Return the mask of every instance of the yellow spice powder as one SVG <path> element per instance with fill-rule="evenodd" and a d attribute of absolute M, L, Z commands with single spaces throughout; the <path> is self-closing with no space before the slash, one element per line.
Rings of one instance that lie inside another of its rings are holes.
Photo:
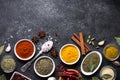
<path fill-rule="evenodd" d="M 67 46 L 64 48 L 63 49 L 61 52 L 61 56 L 64 61 L 68 63 L 70 63 L 74 62 L 78 59 L 79 55 L 79 53 L 77 49 L 75 48 L 77 47 L 72 46 L 68 45 L 70 46 Z"/>
<path fill-rule="evenodd" d="M 106 58 L 111 59 L 115 59 L 118 55 L 119 54 L 118 49 L 114 46 L 110 46 L 106 48 L 105 53 Z"/>

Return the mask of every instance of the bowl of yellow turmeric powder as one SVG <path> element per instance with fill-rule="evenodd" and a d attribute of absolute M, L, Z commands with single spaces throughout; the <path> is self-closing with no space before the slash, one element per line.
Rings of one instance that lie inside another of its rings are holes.
<path fill-rule="evenodd" d="M 72 65 L 78 62 L 78 61 L 80 57 L 80 51 L 78 47 L 73 44 L 66 44 L 63 46 L 62 47 L 60 50 L 59 55 L 62 62 L 68 65 Z"/>
<path fill-rule="evenodd" d="M 113 61 L 117 59 L 119 56 L 119 51 L 118 47 L 114 44 L 110 44 L 106 45 L 103 51 L 105 58 L 109 60 L 109 61 Z"/>

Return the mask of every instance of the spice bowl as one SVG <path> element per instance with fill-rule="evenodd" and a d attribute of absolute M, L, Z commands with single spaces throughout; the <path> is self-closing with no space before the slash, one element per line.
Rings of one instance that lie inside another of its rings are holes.
<path fill-rule="evenodd" d="M 80 66 L 81 70 L 81 71 L 84 75 L 89 76 L 94 74 L 100 67 L 102 63 L 102 56 L 100 52 L 96 51 L 91 51 L 93 52 L 90 52 L 86 55 L 81 64 L 81 68 Z"/>
<path fill-rule="evenodd" d="M 6 73 L 10 73 L 14 71 L 16 67 L 16 63 L 14 59 L 11 55 L 6 55 L 2 58 L 1 62 L 0 66 L 1 64 L 1 69 Z"/>
<path fill-rule="evenodd" d="M 21 60 L 25 60 L 23 61 L 29 60 L 34 56 L 36 49 L 34 44 L 31 40 L 27 39 L 23 39 L 19 40 L 15 45 L 14 48 L 14 52 L 17 58 Z"/>
<path fill-rule="evenodd" d="M 73 44 L 66 44 L 64 45 L 63 45 L 59 52 L 59 56 L 62 62 L 68 65 L 72 65 L 76 63 L 77 63 L 80 58 L 80 51 L 78 47 Z"/>
<path fill-rule="evenodd" d="M 31 80 L 31 79 L 24 75 L 16 71 L 12 74 L 12 75 L 10 79 L 11 80 Z"/>
<path fill-rule="evenodd" d="M 99 74 L 101 79 L 105 80 L 103 79 L 108 78 L 107 80 L 115 80 L 117 76 L 117 73 L 115 69 L 111 66 L 105 66 L 100 70 L 100 74 Z"/>
<path fill-rule="evenodd" d="M 103 53 L 105 58 L 110 61 L 114 61 L 114 60 L 118 59 L 119 55 L 120 56 L 119 52 L 119 48 L 114 44 L 108 44 L 108 46 L 107 44 L 103 50 Z"/>
<path fill-rule="evenodd" d="M 53 74 L 53 73 L 55 70 L 55 63 L 52 58 L 51 58 L 47 56 L 42 56 L 38 58 L 34 63 L 34 70 L 37 75 L 41 77 L 48 77 Z"/>

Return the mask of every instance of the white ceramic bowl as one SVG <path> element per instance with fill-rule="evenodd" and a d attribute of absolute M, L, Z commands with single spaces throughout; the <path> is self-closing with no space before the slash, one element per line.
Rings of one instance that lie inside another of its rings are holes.
<path fill-rule="evenodd" d="M 96 51 L 91 51 L 93 52 L 88 53 L 83 60 L 81 64 L 81 71 L 84 75 L 88 76 L 93 74 L 98 70 L 101 65 L 102 61 L 102 56 L 100 52 Z M 91 54 L 94 53 L 95 53 L 99 55 L 100 61 L 96 69 L 95 70 L 91 72 L 87 72 L 83 70 L 83 66 L 82 66 L 85 59 Z"/>
<path fill-rule="evenodd" d="M 62 62 L 68 65 L 72 65 L 76 63 L 77 63 L 80 58 L 80 51 L 78 47 L 73 44 L 65 44 L 65 46 L 64 44 L 60 50 L 59 55 Z M 62 58 L 61 53 L 63 49 L 64 48 L 68 46 L 72 46 L 75 47 L 78 51 L 78 59 L 75 61 L 71 63 L 65 62 Z"/>
<path fill-rule="evenodd" d="M 14 48 L 14 52 L 17 58 L 21 59 L 19 60 L 24 60 L 25 61 L 30 59 L 34 56 L 36 49 L 34 44 L 31 40 L 27 39 L 23 39 L 19 40 L 15 45 Z M 18 55 L 16 51 L 16 48 L 19 43 L 23 41 L 27 41 L 30 42 L 33 46 L 34 50 L 33 48 L 33 52 L 31 56 L 27 58 L 23 58 Z"/>
<path fill-rule="evenodd" d="M 53 74 L 53 73 L 55 70 L 55 63 L 52 58 L 51 58 L 47 56 L 42 56 L 38 58 L 34 63 L 34 70 L 37 75 L 41 77 L 48 77 Z M 53 66 L 52 70 L 49 74 L 45 75 L 39 74 L 37 70 L 36 71 L 36 67 L 35 67 L 37 62 L 39 62 L 37 61 L 43 58 L 46 58 L 51 60 L 53 64 Z"/>

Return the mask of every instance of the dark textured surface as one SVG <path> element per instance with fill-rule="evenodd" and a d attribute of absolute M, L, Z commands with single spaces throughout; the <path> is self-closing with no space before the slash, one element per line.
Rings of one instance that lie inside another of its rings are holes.
<path fill-rule="evenodd" d="M 65 44 L 68 43 L 73 43 L 70 38 L 74 32 L 78 32 L 82 31 L 84 33 L 85 39 L 89 33 L 96 37 L 98 41 L 103 39 L 108 40 L 106 44 L 111 43 L 116 43 L 114 39 L 114 36 L 120 36 L 120 1 L 118 0 L 0 0 L 0 45 L 10 43 L 12 47 L 12 51 L 9 53 L 5 53 L 0 56 L 0 61 L 3 56 L 8 54 L 13 56 L 17 62 L 17 66 L 16 71 L 18 71 L 22 73 L 19 68 L 25 63 L 27 63 L 16 58 L 13 51 L 14 45 L 19 39 L 26 38 L 30 39 L 40 31 L 42 30 L 45 31 L 55 39 L 55 37 L 58 41 L 58 43 L 55 43 L 54 49 L 55 47 L 59 52 L 60 47 Z M 24 74 L 29 77 L 33 80 L 42 80 L 44 79 L 39 77 L 34 73 L 32 65 L 29 70 L 26 72 L 22 74 Z M 116 80 L 120 80 L 120 68 L 115 66 L 110 62 L 105 59 L 103 59 L 103 63 L 100 68 L 101 70 L 102 66 L 109 65 L 113 66 L 116 69 L 118 73 L 117 78 Z M 80 65 L 83 57 L 81 57 L 81 58 L 77 64 L 73 66 L 66 66 L 70 68 L 72 67 L 76 69 L 81 66 Z M 58 56 L 57 58 L 53 58 L 55 61 L 56 65 L 60 62 L 61 62 Z M 42 39 L 36 46 L 41 45 L 44 41 L 46 39 Z M 94 76 L 99 76 L 99 70 L 93 75 Z M 12 73 L 10 74 L 6 74 L 6 75 L 8 79 L 9 80 Z M 88 80 L 90 80 L 92 76 L 89 77 L 85 76 L 83 77 L 87 79 Z M 98 50 L 102 53 L 103 47 Z M 52 75 L 57 77 L 57 73 L 56 72 Z M 49 53 L 45 54 L 43 55 L 47 55 L 51 57 Z M 2 74 L 3 73 L 1 69 L 0 70 L 0 74 Z M 92 47 L 93 50 L 97 50 L 96 49 Z M 56 34 L 58 35 L 56 38 Z"/>

